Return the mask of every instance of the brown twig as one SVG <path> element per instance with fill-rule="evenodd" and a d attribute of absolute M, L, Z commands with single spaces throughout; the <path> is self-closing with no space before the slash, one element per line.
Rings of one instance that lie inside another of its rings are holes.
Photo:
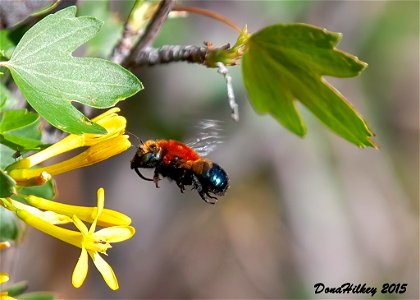
<path fill-rule="evenodd" d="M 111 55 L 110 60 L 117 64 L 121 64 L 124 60 L 130 53 L 134 45 L 135 40 L 142 34 L 142 29 L 135 30 L 128 21 L 128 18 L 124 26 L 122 36 L 114 47 Z"/>
<path fill-rule="evenodd" d="M 206 56 L 209 50 L 207 46 L 199 46 L 189 45 L 185 46 L 177 45 L 166 45 L 159 48 L 152 48 L 150 47 L 139 52 L 134 61 L 133 62 L 135 67 L 147 66 L 151 66 L 161 64 L 166 64 L 174 62 L 187 62 L 191 63 L 204 64 Z"/>
<path fill-rule="evenodd" d="M 122 64 L 127 66 L 130 65 L 132 60 L 136 60 L 136 58 L 142 50 L 148 47 L 152 44 L 160 30 L 162 26 L 166 20 L 170 11 L 172 10 L 175 5 L 175 0 L 163 0 L 160 5 L 144 32 L 134 47 L 130 55 L 124 60 Z"/>

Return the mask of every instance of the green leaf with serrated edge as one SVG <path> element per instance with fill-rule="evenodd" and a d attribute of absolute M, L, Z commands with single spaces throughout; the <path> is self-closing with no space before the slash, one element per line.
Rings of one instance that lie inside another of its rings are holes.
<path fill-rule="evenodd" d="M 373 135 L 362 118 L 345 98 L 322 78 L 323 75 L 338 77 L 350 77 L 357 76 L 367 65 L 351 55 L 335 48 L 341 37 L 339 33 L 329 32 L 324 29 L 304 24 L 297 24 L 283 25 L 279 24 L 265 28 L 255 34 L 250 38 L 247 52 L 243 58 L 242 67 L 244 82 L 253 106 L 258 113 L 270 113 L 284 126 L 299 136 L 305 135 L 306 129 L 300 114 L 296 108 L 296 99 L 302 103 L 326 125 L 342 137 L 361 147 L 366 146 L 375 147 L 375 143 L 369 138 Z"/>
<path fill-rule="evenodd" d="M 17 219 L 16 215 L 2 206 L 0 206 L 0 242 L 8 241 L 12 241 L 16 240 L 19 236 L 19 227 L 17 223 Z"/>
<path fill-rule="evenodd" d="M 15 180 L 11 177 L 4 171 L 1 168 L 0 171 L 0 197 L 8 197 L 16 193 L 16 184 Z"/>
<path fill-rule="evenodd" d="M 22 150 L 25 149 L 32 149 L 42 144 L 41 140 L 40 123 L 39 116 L 35 113 L 29 112 L 25 109 L 21 109 L 17 110 L 7 110 L 3 112 L 0 116 L 0 135 L 2 138 L 0 141 L 1 143 L 5 144 L 5 141 L 12 143 L 13 145 Z M 14 147 L 10 145 L 10 143 L 9 146 Z"/>
<path fill-rule="evenodd" d="M 71 6 L 46 17 L 27 31 L 18 44 L 9 62 L 5 65 L 10 69 L 12 76 L 22 93 L 33 108 L 50 123 L 61 130 L 77 134 L 84 133 L 106 133 L 105 129 L 87 118 L 70 103 L 74 101 L 96 108 L 108 108 L 138 92 L 142 87 L 140 81 L 126 69 L 107 60 L 87 57 L 74 57 L 70 54 L 78 47 L 94 36 L 100 29 L 102 22 L 92 17 L 75 17 L 77 7 Z"/>

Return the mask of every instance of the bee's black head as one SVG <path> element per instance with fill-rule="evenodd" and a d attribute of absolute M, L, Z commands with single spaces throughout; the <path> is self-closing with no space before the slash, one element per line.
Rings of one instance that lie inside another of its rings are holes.
<path fill-rule="evenodd" d="M 150 141 L 147 141 L 147 142 L 141 145 L 140 146 L 135 155 L 131 161 L 131 168 L 153 168 L 157 166 L 160 162 L 162 157 L 162 152 L 160 147 L 159 147 L 154 143 Z"/>

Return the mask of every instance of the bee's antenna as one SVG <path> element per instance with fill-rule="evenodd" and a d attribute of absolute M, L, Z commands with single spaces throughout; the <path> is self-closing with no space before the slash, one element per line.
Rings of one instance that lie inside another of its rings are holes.
<path fill-rule="evenodd" d="M 138 168 L 134 168 L 135 171 L 139 176 L 140 177 L 143 179 L 147 181 L 154 181 L 154 179 L 152 179 L 148 178 L 141 174 Z"/>
<path fill-rule="evenodd" d="M 129 134 L 131 136 L 137 139 L 138 144 L 144 144 L 144 142 L 136 135 L 127 130 L 124 131 Z"/>

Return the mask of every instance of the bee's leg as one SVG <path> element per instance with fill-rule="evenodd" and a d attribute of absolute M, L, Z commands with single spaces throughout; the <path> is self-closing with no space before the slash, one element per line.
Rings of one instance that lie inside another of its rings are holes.
<path fill-rule="evenodd" d="M 193 180 L 193 188 L 197 189 L 198 192 L 200 196 L 205 202 L 210 204 L 214 204 L 217 202 L 217 198 L 210 195 L 208 193 L 203 186 L 197 177 L 197 176 L 194 175 L 192 176 Z M 216 199 L 216 201 L 212 201 L 207 198 L 214 199 Z"/>
<path fill-rule="evenodd" d="M 193 174 L 192 177 L 193 185 L 192 189 L 197 189 L 197 191 L 198 191 L 200 195 L 203 199 L 204 200 L 202 193 L 203 188 L 202 187 L 201 183 L 200 182 L 195 174 Z"/>
<path fill-rule="evenodd" d="M 199 191 L 199 194 L 204 201 L 209 204 L 213 204 L 213 205 L 217 203 L 218 199 L 217 198 L 212 196 L 207 192 L 203 191 Z M 215 199 L 216 200 L 211 200 L 211 199 Z"/>
<path fill-rule="evenodd" d="M 156 188 L 159 188 L 158 182 L 160 181 L 159 172 L 158 173 L 157 169 L 155 169 L 153 180 L 155 182 Z"/>
<path fill-rule="evenodd" d="M 210 195 L 208 192 L 205 192 L 205 195 L 210 199 L 207 199 L 205 199 L 206 202 L 210 204 L 216 204 L 218 200 L 218 198 Z M 216 199 L 214 201 L 210 200 L 211 198 L 212 199 Z"/>
<path fill-rule="evenodd" d="M 184 170 L 183 174 L 180 177 L 177 182 L 178 187 L 180 188 L 182 194 L 185 190 L 185 186 L 183 182 L 186 182 L 184 181 L 185 179 L 187 174 L 185 170 Z"/>
<path fill-rule="evenodd" d="M 176 183 L 177 185 L 180 189 L 181 193 L 183 193 L 185 189 L 185 187 L 182 183 L 181 181 L 177 181 Z"/>

